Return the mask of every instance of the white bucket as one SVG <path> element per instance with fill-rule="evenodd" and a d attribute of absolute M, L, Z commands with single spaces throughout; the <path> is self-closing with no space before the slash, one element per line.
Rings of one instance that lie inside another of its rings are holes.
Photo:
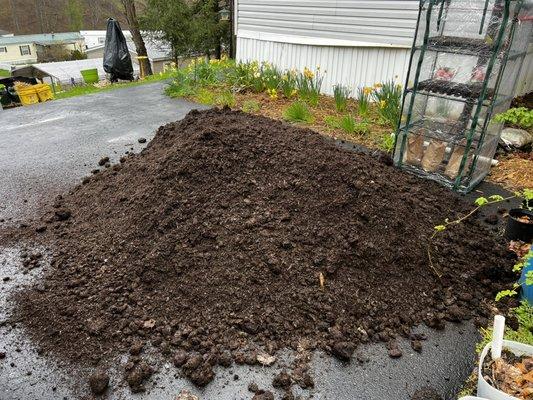
<path fill-rule="evenodd" d="M 485 398 L 488 400 L 519 400 L 515 397 L 507 394 L 493 387 L 483 378 L 482 367 L 486 356 L 487 356 L 491 346 L 491 343 L 486 345 L 481 354 L 478 370 L 478 380 L 477 393 L 481 398 Z M 508 350 L 518 356 L 525 355 L 533 355 L 533 346 L 513 341 L 503 340 L 503 348 Z"/>

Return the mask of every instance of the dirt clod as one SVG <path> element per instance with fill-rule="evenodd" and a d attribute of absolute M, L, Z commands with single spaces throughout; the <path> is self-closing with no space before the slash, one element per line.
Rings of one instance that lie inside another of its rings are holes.
<path fill-rule="evenodd" d="M 107 389 L 109 385 L 109 377 L 106 372 L 102 371 L 95 371 L 89 378 L 89 385 L 91 390 L 94 395 L 102 395 Z"/>
<path fill-rule="evenodd" d="M 284 370 L 275 376 L 272 382 L 273 387 L 277 388 L 286 389 L 290 387 L 292 383 L 292 380 L 290 375 L 289 375 L 287 371 Z"/>
<path fill-rule="evenodd" d="M 105 166 L 105 164 L 109 162 L 110 158 L 106 156 L 107 157 L 103 157 L 98 161 L 98 165 L 101 166 Z"/>
<path fill-rule="evenodd" d="M 274 400 L 275 398 L 273 393 L 269 391 L 265 391 L 261 390 L 257 392 L 256 392 L 254 396 L 253 395 L 252 400 Z"/>
<path fill-rule="evenodd" d="M 303 339 L 343 360 L 349 360 L 359 343 L 388 340 L 396 335 L 407 335 L 412 327 L 421 323 L 443 329 L 446 320 L 490 315 L 481 305 L 517 278 L 511 270 L 514 260 L 502 240 L 479 224 L 475 216 L 442 232 L 430 242 L 434 269 L 427 259 L 428 243 L 436 225 L 472 210 L 462 198 L 433 182 L 415 178 L 368 155 L 347 152 L 313 131 L 252 115 L 217 109 L 190 113 L 182 121 L 161 127 L 142 153 L 129 155 L 122 167 L 105 169 L 64 195 L 50 201 L 52 205 L 38 223 L 24 231 L 28 239 L 49 248 L 53 256 L 41 284 L 18 292 L 14 318 L 21 322 L 40 348 L 66 361 L 93 365 L 96 357 L 104 362 L 129 351 L 136 339 L 149 344 L 171 361 L 179 350 L 190 355 L 176 363 L 193 382 L 203 386 L 213 379 L 213 362 L 226 366 L 232 362 L 257 363 L 257 356 L 270 345 L 273 349 L 294 348 Z M 140 368 L 141 362 L 135 361 L 125 376 L 133 390 L 141 390 L 152 368 Z M 446 302 L 447 292 L 460 301 L 460 313 Z M 50 224 L 46 232 L 37 234 L 34 228 L 46 221 Z M 319 281 L 321 272 L 326 280 L 322 288 Z M 473 298 L 459 296 L 467 291 Z M 29 260 L 28 268 L 39 263 Z"/>

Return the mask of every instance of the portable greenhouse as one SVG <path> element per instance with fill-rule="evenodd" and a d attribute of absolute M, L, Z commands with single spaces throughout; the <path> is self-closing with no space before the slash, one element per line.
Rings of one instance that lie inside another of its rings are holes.
<path fill-rule="evenodd" d="M 396 165 L 415 174 L 435 180 L 459 192 L 468 192 L 488 174 L 501 132 L 502 124 L 491 120 L 493 116 L 506 110 L 510 105 L 530 39 L 533 15 L 533 2 L 529 0 L 421 0 L 418 20 L 404 95 L 401 118 L 396 138 L 394 160 Z"/>

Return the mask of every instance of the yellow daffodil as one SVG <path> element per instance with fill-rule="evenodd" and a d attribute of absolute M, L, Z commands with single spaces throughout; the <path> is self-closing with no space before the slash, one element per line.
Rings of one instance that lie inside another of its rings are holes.
<path fill-rule="evenodd" d="M 364 87 L 363 89 L 363 93 L 366 95 L 370 95 L 372 93 L 373 89 L 370 87 Z"/>
<path fill-rule="evenodd" d="M 271 100 L 277 100 L 278 98 L 277 90 L 275 89 L 268 89 L 267 92 Z"/>
<path fill-rule="evenodd" d="M 314 74 L 311 70 L 306 67 L 305 66 L 303 74 L 306 79 L 312 79 L 314 78 Z"/>
<path fill-rule="evenodd" d="M 386 104 L 386 101 L 385 100 L 381 100 L 379 103 L 379 107 L 382 109 L 385 108 Z"/>
<path fill-rule="evenodd" d="M 374 88 L 378 89 L 379 88 L 383 87 L 383 84 L 379 83 L 375 83 L 374 86 Z"/>

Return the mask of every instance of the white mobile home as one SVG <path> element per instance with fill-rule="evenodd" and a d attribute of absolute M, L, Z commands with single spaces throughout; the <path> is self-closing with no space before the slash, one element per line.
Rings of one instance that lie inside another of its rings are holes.
<path fill-rule="evenodd" d="M 377 82 L 393 79 L 397 82 L 404 84 L 418 15 L 419 1 L 415 0 L 269 0 L 235 0 L 235 34 L 237 38 L 237 59 L 241 61 L 257 60 L 270 62 L 284 69 L 296 68 L 301 70 L 305 67 L 314 68 L 318 65 L 327 71 L 322 90 L 331 94 L 333 84 L 340 83 L 350 87 L 369 86 Z M 533 58 L 530 54 L 524 65 L 518 89 L 519 95 L 533 90 Z"/>

